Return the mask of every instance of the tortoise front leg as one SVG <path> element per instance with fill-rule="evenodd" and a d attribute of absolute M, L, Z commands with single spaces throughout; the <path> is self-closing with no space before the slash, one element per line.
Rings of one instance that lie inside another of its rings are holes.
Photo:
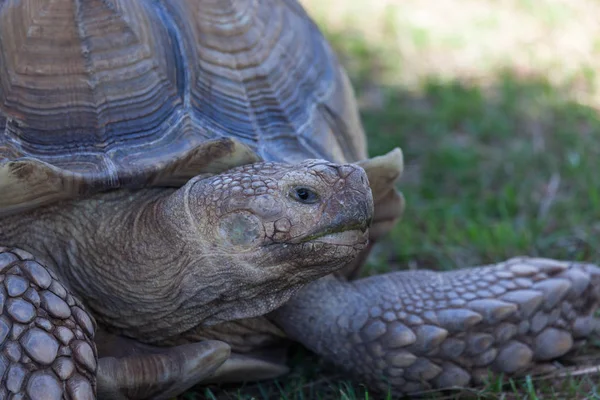
<path fill-rule="evenodd" d="M 546 259 L 516 258 L 495 265 L 449 272 L 417 271 L 394 272 L 347 283 L 330 276 L 308 286 L 282 308 L 273 313 L 274 319 L 291 337 L 332 362 L 347 370 L 372 387 L 397 393 L 407 393 L 433 388 L 462 387 L 479 382 L 488 376 L 489 370 L 514 375 L 549 371 L 552 366 L 549 362 L 562 356 L 579 346 L 594 333 L 600 333 L 600 321 L 593 315 L 600 301 L 600 268 L 588 264 L 564 262 Z"/>
<path fill-rule="evenodd" d="M 126 339 L 118 341 L 120 354 L 115 357 L 104 357 L 98 362 L 95 340 L 96 324 L 80 301 L 63 286 L 52 271 L 34 259 L 32 255 L 20 249 L 11 249 L 0 247 L 0 279 L 5 284 L 0 286 L 0 306 L 2 310 L 0 317 L 0 398 L 28 398 L 32 400 L 94 400 L 98 391 L 98 399 L 165 399 L 182 392 L 211 375 L 229 356 L 229 346 L 223 342 L 209 341 L 184 345 L 166 349 L 151 348 Z M 102 344 L 103 350 L 109 347 L 104 334 Z"/>
<path fill-rule="evenodd" d="M 94 341 L 95 323 L 77 298 L 70 294 L 51 271 L 36 261 L 32 255 L 19 249 L 11 249 L 0 247 L 0 279 L 5 284 L 0 287 L 0 305 L 2 312 L 0 319 L 0 398 L 11 398 L 88 400 L 95 398 L 97 359 Z"/>

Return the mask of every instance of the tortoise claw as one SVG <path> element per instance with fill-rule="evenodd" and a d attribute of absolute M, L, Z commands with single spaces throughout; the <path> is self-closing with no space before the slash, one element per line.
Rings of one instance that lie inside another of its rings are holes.
<path fill-rule="evenodd" d="M 218 341 L 203 341 L 196 343 L 186 344 L 161 350 L 157 352 L 138 353 L 120 357 L 104 357 L 99 359 L 97 378 L 98 398 L 120 400 L 149 399 L 158 400 L 171 398 L 181 393 L 211 376 L 228 358 L 230 354 L 230 347 L 226 343 Z"/>

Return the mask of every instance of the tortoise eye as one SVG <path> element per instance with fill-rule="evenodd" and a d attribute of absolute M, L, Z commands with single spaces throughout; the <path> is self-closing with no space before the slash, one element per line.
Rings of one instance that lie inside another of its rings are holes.
<path fill-rule="evenodd" d="M 306 187 L 296 187 L 291 189 L 290 196 L 297 201 L 301 203 L 308 204 L 313 204 L 319 201 L 319 197 L 317 193 L 310 189 Z"/>

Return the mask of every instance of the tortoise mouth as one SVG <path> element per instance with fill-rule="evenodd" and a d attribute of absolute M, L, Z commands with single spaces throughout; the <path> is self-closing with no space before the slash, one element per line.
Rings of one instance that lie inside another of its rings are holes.
<path fill-rule="evenodd" d="M 366 246 L 369 237 L 368 230 L 364 231 L 358 229 L 349 230 L 340 232 L 327 233 L 322 236 L 312 238 L 312 241 L 317 242 L 335 245 L 350 246 Z"/>
<path fill-rule="evenodd" d="M 343 226 L 333 226 L 326 229 L 319 230 L 315 230 L 293 240 L 293 244 L 297 244 L 311 242 L 317 242 L 334 245 L 344 246 L 367 245 L 369 234 L 368 224 L 355 223 L 355 224 Z"/>
<path fill-rule="evenodd" d="M 356 250 L 361 250 L 365 248 L 369 241 L 369 230 L 357 229 L 349 229 L 347 230 L 331 232 L 330 230 L 303 236 L 287 242 L 276 242 L 268 244 L 270 245 L 276 245 L 293 248 L 311 243 L 329 246 L 340 246 L 353 248 Z"/>

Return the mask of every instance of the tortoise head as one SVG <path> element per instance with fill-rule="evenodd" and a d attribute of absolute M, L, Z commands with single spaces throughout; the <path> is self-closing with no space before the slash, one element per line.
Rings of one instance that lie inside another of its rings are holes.
<path fill-rule="evenodd" d="M 228 315 L 221 315 L 220 320 L 262 315 L 279 305 L 304 284 L 335 271 L 352 261 L 367 245 L 369 228 L 373 215 L 373 200 L 366 172 L 357 165 L 340 165 L 321 160 L 308 160 L 298 164 L 260 163 L 243 166 L 212 177 L 196 177 L 174 194 L 169 202 L 178 213 L 168 219 L 178 221 L 177 233 L 182 236 L 191 258 L 189 275 L 199 277 L 188 280 L 189 290 L 203 302 L 210 301 L 205 286 L 220 282 L 218 292 L 219 305 L 228 304 Z M 247 310 L 250 299 L 261 304 Z M 244 300 L 242 310 L 239 300 Z"/>
<path fill-rule="evenodd" d="M 224 174 L 191 183 L 189 194 L 190 211 L 209 246 L 213 249 L 226 252 L 243 260 L 253 260 L 253 265 L 266 267 L 291 264 L 301 268 L 311 267 L 320 268 L 326 273 L 349 260 L 367 244 L 368 230 L 373 214 L 373 202 L 367 176 L 363 169 L 355 165 L 342 165 L 320 160 L 309 160 L 299 164 L 293 165 L 273 163 L 260 163 L 239 167 Z"/>

